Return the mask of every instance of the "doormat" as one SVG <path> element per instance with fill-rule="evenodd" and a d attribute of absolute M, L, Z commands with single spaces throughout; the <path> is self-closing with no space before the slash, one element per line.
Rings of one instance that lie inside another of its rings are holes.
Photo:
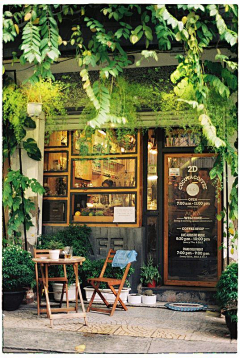
<path fill-rule="evenodd" d="M 207 310 L 207 305 L 202 304 L 198 303 L 197 303 L 179 302 L 177 303 L 169 303 L 165 304 L 165 308 L 166 307 L 173 310 L 179 311 L 190 312 L 204 310 L 204 311 Z"/>

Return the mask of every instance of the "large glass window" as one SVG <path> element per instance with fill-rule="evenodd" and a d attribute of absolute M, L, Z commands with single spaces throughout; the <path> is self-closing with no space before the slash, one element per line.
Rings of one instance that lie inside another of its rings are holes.
<path fill-rule="evenodd" d="M 43 209 L 43 225 L 49 225 L 56 223 L 68 224 L 73 223 L 86 223 L 99 225 L 106 223 L 122 225 L 131 223 L 135 226 L 139 225 L 140 205 L 137 201 L 139 189 L 139 176 L 140 168 L 139 151 L 137 151 L 137 135 L 127 134 L 118 138 L 115 130 L 90 130 L 84 137 L 82 131 L 56 131 L 51 134 L 45 147 L 44 158 L 44 173 L 43 184 L 45 189 Z"/>
<path fill-rule="evenodd" d="M 119 187 L 136 187 L 136 158 L 122 158 L 102 159 L 97 158 L 95 159 L 72 159 L 72 188 L 91 187 L 110 187 L 114 188 Z"/>
<path fill-rule="evenodd" d="M 114 207 L 135 207 L 136 203 L 136 193 L 104 193 L 100 194 L 94 193 L 82 193 L 80 194 L 72 194 L 72 201 L 71 199 L 72 207 L 72 222 L 113 222 L 114 218 Z"/>
<path fill-rule="evenodd" d="M 79 155 L 83 156 L 90 155 L 100 155 L 113 154 L 132 153 L 136 153 L 136 135 L 125 134 L 120 141 L 115 130 L 110 130 L 106 131 L 102 130 L 97 130 L 93 133 L 89 133 L 87 137 L 79 131 L 73 131 L 73 155 Z"/>

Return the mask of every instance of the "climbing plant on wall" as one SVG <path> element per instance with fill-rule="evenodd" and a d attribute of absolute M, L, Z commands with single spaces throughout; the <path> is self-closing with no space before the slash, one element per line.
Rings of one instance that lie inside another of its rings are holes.
<path fill-rule="evenodd" d="M 234 101 L 234 94 L 237 89 L 237 61 L 236 56 L 237 50 L 238 10 L 237 5 L 230 4 L 222 5 L 211 4 L 207 5 L 140 5 L 136 4 L 76 5 L 38 4 L 40 5 L 12 5 L 4 7 L 3 20 L 3 39 L 5 43 L 21 37 L 20 52 L 19 56 L 22 64 L 29 63 L 35 67 L 34 74 L 28 79 L 32 84 L 43 78 L 52 78 L 51 65 L 58 60 L 65 46 L 75 52 L 84 89 L 94 109 L 89 120 L 92 127 L 102 126 L 108 122 L 124 126 L 129 119 L 127 113 L 116 113 L 111 105 L 111 97 L 115 95 L 111 88 L 111 84 L 131 62 L 130 56 L 125 49 L 130 46 L 142 51 L 142 58 L 136 65 L 150 58 L 158 59 L 158 51 L 170 51 L 174 42 L 178 44 L 183 51 L 178 56 L 179 65 L 171 75 L 175 93 L 179 99 L 195 110 L 195 124 L 201 126 L 204 137 L 204 141 L 198 150 L 203 150 L 204 145 L 219 154 L 219 158 L 210 176 L 222 179 L 225 161 L 230 166 L 232 175 L 237 178 L 237 160 L 236 148 L 230 143 L 229 138 L 236 126 L 236 107 Z M 229 207 L 232 222 L 237 218 L 237 203 L 236 198 L 237 180 L 233 183 Z M 214 64 L 203 59 L 203 53 L 213 42 L 217 50 Z M 230 113 L 219 116 L 212 98 L 217 98 L 225 103 L 227 108 L 231 107 Z M 95 82 L 91 83 L 88 70 L 99 65 L 99 76 Z M 71 32 L 62 33 L 60 24 L 71 24 Z M 229 48 L 229 56 L 222 54 L 219 48 L 223 45 Z M 186 94 L 190 86 L 192 95 L 189 99 Z M 151 43 L 155 45 L 154 51 L 151 47 Z"/>

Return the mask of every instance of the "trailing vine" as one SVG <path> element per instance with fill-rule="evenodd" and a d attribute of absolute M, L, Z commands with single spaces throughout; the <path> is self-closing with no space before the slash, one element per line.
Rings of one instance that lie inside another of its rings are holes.
<path fill-rule="evenodd" d="M 225 161 L 230 167 L 234 180 L 230 196 L 229 215 L 232 222 L 231 232 L 234 249 L 236 234 L 233 223 L 237 217 L 237 159 L 236 149 L 230 142 L 230 137 L 236 127 L 236 108 L 234 108 L 234 94 L 237 90 L 237 62 L 236 58 L 237 48 L 238 14 L 237 5 L 228 4 L 224 5 L 211 4 L 207 5 L 136 5 L 132 4 L 80 5 L 59 5 L 16 5 L 4 6 L 3 21 L 3 39 L 5 43 L 15 40 L 18 36 L 22 36 L 21 57 L 21 63 L 33 63 L 35 67 L 34 75 L 29 79 L 32 84 L 43 78 L 52 78 L 51 65 L 60 57 L 63 46 L 69 46 L 75 50 L 84 88 L 92 104 L 92 112 L 88 122 L 96 128 L 108 122 L 113 125 L 118 124 L 125 126 L 130 121 L 131 115 L 124 111 L 118 111 L 111 105 L 111 101 L 114 96 L 113 84 L 115 80 L 131 62 L 130 57 L 123 45 L 135 46 L 140 45 L 143 50 L 143 57 L 138 64 L 150 57 L 157 59 L 157 51 L 171 50 L 173 41 L 177 41 L 185 52 L 178 55 L 179 64 L 171 76 L 174 87 L 174 91 L 182 103 L 187 104 L 194 110 L 195 125 L 202 127 L 203 141 L 197 150 L 203 150 L 205 146 L 220 156 L 211 173 L 212 178 L 223 178 Z M 65 17 L 73 23 L 71 37 L 63 39 L 59 34 L 60 23 L 64 22 Z M 204 61 L 202 57 L 203 52 L 213 43 L 216 48 L 216 55 L 214 65 L 209 61 Z M 212 93 L 230 110 L 230 114 L 221 114 L 219 121 L 217 107 L 211 100 Z M 94 68 L 99 65 L 99 77 L 91 87 L 88 73 L 89 67 Z M 221 53 L 219 48 L 222 43 L 227 45 L 232 52 L 229 57 Z M 159 48 L 154 51 L 148 47 L 156 44 L 155 37 Z M 114 26 L 108 27 L 108 18 Z M 190 87 L 191 96 L 187 95 Z M 214 66 L 219 69 L 214 72 Z"/>

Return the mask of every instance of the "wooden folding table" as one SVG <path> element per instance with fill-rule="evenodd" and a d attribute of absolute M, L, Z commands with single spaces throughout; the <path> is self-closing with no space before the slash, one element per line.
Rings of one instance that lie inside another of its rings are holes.
<path fill-rule="evenodd" d="M 80 317 L 84 318 L 85 324 L 87 325 L 86 313 L 83 301 L 78 275 L 78 268 L 79 264 L 81 265 L 85 261 L 84 257 L 73 256 L 72 258 L 61 258 L 57 260 L 46 258 L 33 258 L 32 260 L 36 263 L 40 265 L 41 272 L 43 283 L 46 301 L 46 308 L 41 308 L 39 313 L 47 313 L 47 315 L 50 320 L 51 328 L 53 325 L 53 319 L 57 319 L 76 318 Z M 76 290 L 75 307 L 69 307 L 69 303 L 67 301 L 67 307 L 51 308 L 50 304 L 48 286 L 49 278 L 48 274 L 48 270 L 50 265 L 72 265 L 74 270 L 76 286 Z M 79 296 L 82 309 L 82 312 L 78 312 L 78 294 Z M 68 313 L 74 311 L 74 313 Z M 57 313 L 59 314 L 52 314 Z"/>

